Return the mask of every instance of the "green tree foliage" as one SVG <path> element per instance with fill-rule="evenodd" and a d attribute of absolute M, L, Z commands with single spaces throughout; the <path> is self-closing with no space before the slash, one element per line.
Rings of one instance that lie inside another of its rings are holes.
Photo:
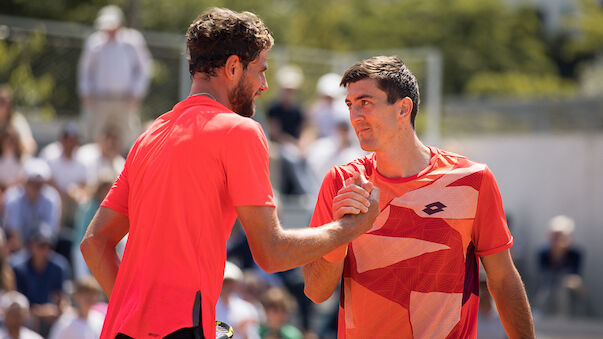
<path fill-rule="evenodd" d="M 15 92 L 15 101 L 18 107 L 26 109 L 35 109 L 40 111 L 44 117 L 49 118 L 54 117 L 55 113 L 52 103 L 52 98 L 56 92 L 56 84 L 55 79 L 52 74 L 48 72 L 38 75 L 34 74 L 32 67 L 43 55 L 46 44 L 44 35 L 39 33 L 30 35 L 20 40 L 11 43 L 0 40 L 0 83 L 8 83 Z"/>
<path fill-rule="evenodd" d="M 510 7 L 498 0 L 463 0 L 453 1 L 437 0 L 427 1 L 415 0 L 399 2 L 389 1 L 372 2 L 356 0 L 349 6 L 341 6 L 342 1 L 330 0 L 303 1 L 303 12 L 319 7 L 313 15 L 301 15 L 293 16 L 287 39 L 292 44 L 308 44 L 319 47 L 345 50 L 403 48 L 427 46 L 436 46 L 443 51 L 445 66 L 445 92 L 459 94 L 465 92 L 468 83 L 482 72 L 500 72 L 515 71 L 531 74 L 556 74 L 555 66 L 546 53 L 546 43 L 541 35 L 540 22 L 535 11 L 531 9 Z"/>
<path fill-rule="evenodd" d="M 598 1 L 592 0 L 580 0 L 579 13 L 568 20 L 568 27 L 572 33 L 568 42 L 569 45 L 567 49 L 569 53 L 594 55 L 603 51 L 603 7 Z"/>
<path fill-rule="evenodd" d="M 502 94 L 513 94 L 514 97 L 525 98 L 536 98 L 549 97 L 570 96 L 575 93 L 575 87 L 570 81 L 561 79 L 560 77 L 549 74 L 528 74 L 519 72 L 509 71 L 502 73 L 492 73 L 482 72 L 471 78 L 467 86 L 466 94 L 473 96 L 499 96 Z"/>
<path fill-rule="evenodd" d="M 539 88 L 543 81 L 558 84 L 549 88 L 546 93 L 568 90 L 568 79 L 561 79 L 558 65 L 550 54 L 550 42 L 542 32 L 542 24 L 534 7 L 512 5 L 505 0 L 407 0 L 403 1 L 383 0 L 249 0 L 182 0 L 178 1 L 164 0 L 60 0 L 54 1 L 30 0 L 4 0 L 0 6 L 1 13 L 92 23 L 99 8 L 109 3 L 114 3 L 125 9 L 129 17 L 134 17 L 138 28 L 149 30 L 177 32 L 183 34 L 190 22 L 207 7 L 213 6 L 252 11 L 260 15 L 272 30 L 278 45 L 295 45 L 343 51 L 408 48 L 434 46 L 442 51 L 444 58 L 444 92 L 451 94 L 503 95 L 524 96 L 526 88 Z M 583 13 L 571 25 L 578 33 L 563 48 L 584 54 L 600 51 L 603 45 L 603 10 L 596 0 L 583 0 Z M 523 84 L 534 81 L 530 86 L 512 86 L 517 82 Z"/>

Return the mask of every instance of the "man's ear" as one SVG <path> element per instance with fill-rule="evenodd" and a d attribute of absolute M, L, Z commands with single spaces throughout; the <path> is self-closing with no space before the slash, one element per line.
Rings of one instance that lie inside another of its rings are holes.
<path fill-rule="evenodd" d="M 242 69 L 242 64 L 238 56 L 236 55 L 233 55 L 229 56 L 225 64 L 224 68 L 224 72 L 227 79 L 232 80 L 236 79 Z"/>
<path fill-rule="evenodd" d="M 413 109 L 413 104 L 412 100 L 408 97 L 407 97 L 400 99 L 398 103 L 400 110 L 400 116 L 402 117 L 406 117 L 410 118 L 411 113 Z"/>

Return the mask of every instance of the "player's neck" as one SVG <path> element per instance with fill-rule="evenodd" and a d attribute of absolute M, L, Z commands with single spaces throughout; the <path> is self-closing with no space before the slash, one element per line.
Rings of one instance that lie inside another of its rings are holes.
<path fill-rule="evenodd" d="M 420 141 L 414 132 L 405 137 L 401 137 L 399 142 L 393 144 L 383 151 L 376 151 L 377 161 L 377 168 L 380 174 L 390 178 L 400 178 L 412 176 L 422 171 L 429 165 L 431 158 L 431 150 Z"/>
<path fill-rule="evenodd" d="M 217 77 L 212 77 L 207 79 L 201 74 L 197 73 L 194 77 L 189 96 L 199 95 L 203 95 L 216 101 L 228 108 L 231 109 L 231 104 L 228 98 L 228 94 L 226 88 Z"/>

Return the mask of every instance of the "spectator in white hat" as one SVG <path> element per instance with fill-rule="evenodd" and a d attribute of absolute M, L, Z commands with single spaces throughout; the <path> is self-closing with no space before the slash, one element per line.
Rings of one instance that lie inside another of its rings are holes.
<path fill-rule="evenodd" d="M 42 339 L 42 336 L 24 326 L 29 315 L 29 303 L 26 297 L 21 293 L 14 291 L 11 291 L 4 293 L 0 299 L 0 307 L 4 316 L 4 325 L 0 330 L 0 339 Z"/>
<path fill-rule="evenodd" d="M 318 98 L 309 111 L 309 115 L 312 123 L 316 129 L 319 138 L 333 136 L 337 134 L 337 123 L 340 121 L 345 121 L 349 123 L 349 116 L 348 109 L 345 103 L 344 97 L 345 91 L 339 84 L 341 80 L 341 75 L 334 73 L 327 73 L 320 77 L 317 83 L 316 87 Z"/>
<path fill-rule="evenodd" d="M 117 128 L 120 133 L 120 138 L 124 143 L 124 150 L 127 151 L 141 131 L 140 120 L 138 113 L 139 106 L 147 91 L 151 73 L 152 60 L 143 37 L 137 30 L 122 27 L 123 21 L 123 13 L 119 7 L 110 5 L 101 9 L 95 22 L 98 31 L 92 34 L 86 41 L 80 61 L 79 68 L 78 88 L 84 114 L 82 118 L 85 128 L 85 136 L 88 141 L 96 141 L 104 129 L 110 126 Z"/>
<path fill-rule="evenodd" d="M 304 195 L 312 192 L 306 188 L 313 186 L 313 178 L 305 162 L 305 152 L 313 138 L 305 129 L 305 116 L 298 101 L 298 96 L 304 77 L 301 69 L 294 65 L 287 65 L 278 70 L 276 76 L 280 92 L 278 97 L 268 108 L 268 136 L 273 143 L 271 148 L 275 154 L 274 161 L 271 160 L 271 174 L 271 179 L 278 191 L 284 195 Z"/>
<path fill-rule="evenodd" d="M 3 218 L 3 226 L 7 233 L 7 237 L 9 241 L 9 249 L 13 252 L 22 248 L 23 242 L 27 243 L 32 235 L 37 231 L 37 227 L 42 223 L 47 224 L 55 234 L 58 232 L 61 209 L 61 202 L 59 194 L 53 187 L 47 184 L 51 176 L 51 171 L 48 165 L 44 160 L 37 158 L 33 158 L 26 161 L 24 167 L 25 176 L 26 180 L 24 184 L 13 187 L 6 191 L 5 196 L 5 208 Z"/>
<path fill-rule="evenodd" d="M 300 107 L 297 96 L 300 88 L 303 82 L 303 73 L 299 67 L 292 65 L 287 65 L 278 70 L 276 76 L 280 92 L 278 98 L 272 103 L 268 109 L 269 133 L 270 139 L 280 143 L 287 142 L 296 144 L 300 137 L 304 120 L 304 116 Z"/>
<path fill-rule="evenodd" d="M 583 254 L 581 250 L 572 244 L 572 237 L 575 227 L 574 219 L 564 215 L 559 215 L 552 218 L 549 222 L 549 244 L 539 252 L 538 261 L 540 273 L 535 305 L 541 313 L 550 315 L 575 316 L 585 312 L 585 291 L 582 278 L 582 268 Z"/>

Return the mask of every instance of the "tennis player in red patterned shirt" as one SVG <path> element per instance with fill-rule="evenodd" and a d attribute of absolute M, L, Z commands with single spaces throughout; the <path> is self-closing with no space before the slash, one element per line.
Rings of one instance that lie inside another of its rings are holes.
<path fill-rule="evenodd" d="M 510 338 L 534 338 L 533 323 L 523 284 L 509 253 L 513 240 L 506 224 L 501 198 L 493 175 L 486 165 L 474 162 L 462 156 L 424 145 L 415 134 L 414 121 L 418 110 L 419 92 L 415 77 L 398 57 L 374 57 L 357 63 L 345 72 L 341 84 L 347 87 L 346 102 L 349 108 L 351 122 L 363 149 L 372 153 L 345 165 L 333 167 L 324 179 L 310 226 L 315 228 L 354 210 L 342 200 L 353 177 L 359 175 L 380 189 L 380 214 L 370 231 L 303 268 L 306 295 L 315 302 L 321 302 L 329 298 L 341 280 L 338 338 L 475 338 L 478 306 L 479 276 L 478 259 L 482 262 L 505 329 Z"/>

